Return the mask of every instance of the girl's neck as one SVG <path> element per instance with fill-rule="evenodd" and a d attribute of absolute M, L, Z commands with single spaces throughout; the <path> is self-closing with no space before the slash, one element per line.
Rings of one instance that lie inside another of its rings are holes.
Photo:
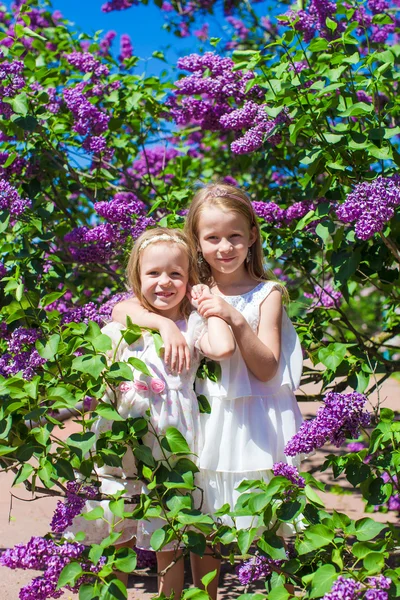
<path fill-rule="evenodd" d="M 251 277 L 243 265 L 243 269 L 238 269 L 232 273 L 221 273 L 217 271 L 212 271 L 212 275 L 215 286 L 223 292 L 224 290 L 230 292 L 238 290 L 240 294 L 245 288 L 252 288 L 258 281 Z"/>

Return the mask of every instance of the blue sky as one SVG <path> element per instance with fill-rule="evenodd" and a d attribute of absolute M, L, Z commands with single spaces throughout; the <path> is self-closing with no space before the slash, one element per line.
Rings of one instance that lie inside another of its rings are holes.
<path fill-rule="evenodd" d="M 131 37 L 136 55 L 144 59 L 149 58 L 154 50 L 163 50 L 168 59 L 174 64 L 178 55 L 187 54 L 196 50 L 196 44 L 193 38 L 180 39 L 174 35 L 163 30 L 164 18 L 162 11 L 150 1 L 148 7 L 141 4 L 124 11 L 116 11 L 109 13 L 102 13 L 101 7 L 105 0 L 53 0 L 53 8 L 61 11 L 64 17 L 75 23 L 78 28 L 86 33 L 92 33 L 99 30 L 115 30 L 117 34 L 128 33 Z M 163 63 L 153 59 L 148 64 L 147 71 L 156 74 L 163 68 Z M 114 51 L 118 53 L 119 45 L 119 40 L 115 39 L 113 45 Z"/>

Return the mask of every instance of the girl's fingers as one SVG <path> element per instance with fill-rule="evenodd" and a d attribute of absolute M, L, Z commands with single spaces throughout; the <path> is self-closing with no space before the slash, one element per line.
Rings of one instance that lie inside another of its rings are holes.
<path fill-rule="evenodd" d="M 184 350 L 185 356 L 186 369 L 187 371 L 190 369 L 191 363 L 191 359 L 190 352 L 188 346 L 185 346 Z"/>
<path fill-rule="evenodd" d="M 184 349 L 183 347 L 179 347 L 178 352 L 178 374 L 181 374 L 185 364 L 185 354 Z"/>
<path fill-rule="evenodd" d="M 171 353 L 171 347 L 169 344 L 164 346 L 164 361 L 167 366 L 169 366 L 170 359 Z"/>
<path fill-rule="evenodd" d="M 177 348 L 173 348 L 171 352 L 171 354 L 170 367 L 171 371 L 175 371 L 177 366 L 178 358 L 178 353 Z"/>

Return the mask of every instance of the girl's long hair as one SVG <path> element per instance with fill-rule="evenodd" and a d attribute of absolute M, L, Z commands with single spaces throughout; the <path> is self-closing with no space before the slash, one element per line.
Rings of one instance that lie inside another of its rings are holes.
<path fill-rule="evenodd" d="M 201 213 L 207 206 L 215 207 L 223 210 L 236 212 L 244 218 L 248 225 L 250 230 L 254 227 L 256 231 L 256 239 L 250 248 L 251 252 L 251 256 L 249 262 L 245 262 L 246 269 L 251 277 L 257 281 L 269 280 L 271 278 L 265 269 L 260 230 L 258 223 L 256 214 L 249 198 L 243 191 L 231 185 L 223 183 L 217 183 L 215 184 L 209 184 L 201 188 L 195 195 L 190 206 L 186 219 L 185 230 L 188 236 L 193 239 L 198 250 L 200 249 L 198 224 Z M 209 285 L 213 283 L 213 280 L 210 267 L 205 261 L 200 259 L 199 270 L 200 280 Z"/>
<path fill-rule="evenodd" d="M 196 250 L 194 244 L 184 231 L 180 229 L 159 228 L 150 229 L 141 234 L 134 243 L 127 265 L 127 275 L 128 281 L 135 295 L 142 305 L 144 307 L 151 312 L 155 311 L 143 296 L 141 290 L 141 279 L 140 260 L 144 244 L 146 248 L 150 244 L 162 243 L 167 244 L 176 244 L 186 252 L 189 264 L 188 269 L 188 284 L 192 286 L 199 283 L 199 279 Z M 187 317 L 193 310 L 187 297 L 182 300 L 181 311 L 183 316 Z M 160 239 L 153 239 L 162 236 Z"/>

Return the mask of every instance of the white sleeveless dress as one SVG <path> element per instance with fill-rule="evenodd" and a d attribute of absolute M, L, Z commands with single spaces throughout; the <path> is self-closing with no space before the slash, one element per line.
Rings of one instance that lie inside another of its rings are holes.
<path fill-rule="evenodd" d="M 154 379 L 135 371 L 135 382 L 122 382 L 117 390 L 117 405 L 119 414 L 124 418 L 144 416 L 146 410 L 150 409 L 150 421 L 158 435 L 164 433 L 168 427 L 176 427 L 185 438 L 192 452 L 190 459 L 197 463 L 201 445 L 201 435 L 198 403 L 194 388 L 194 380 L 200 361 L 199 343 L 206 330 L 206 321 L 196 312 L 192 312 L 187 321 L 183 320 L 176 322 L 187 342 L 191 356 L 191 367 L 189 371 L 184 370 L 181 375 L 174 375 L 167 370 L 164 361 L 157 353 L 151 334 L 145 331 L 137 341 L 130 345 L 123 339 L 121 343 L 121 331 L 126 328 L 115 321 L 108 324 L 101 331 L 112 339 L 113 350 L 107 353 L 111 361 L 127 362 L 131 356 L 144 360 Z M 104 510 L 104 519 L 89 521 L 77 516 L 69 530 L 73 535 L 79 531 L 85 531 L 85 543 L 99 543 L 110 534 L 110 522 L 115 526 L 114 531 L 123 532 L 116 544 L 124 543 L 136 536 L 136 546 L 143 549 L 151 549 L 150 539 L 153 532 L 164 525 L 165 521 L 158 519 L 135 521 L 126 518 L 123 522 L 110 511 L 108 501 L 86 501 L 85 511 L 89 512 L 100 504 Z M 129 448 L 122 460 L 122 468 L 105 466 L 96 470 L 102 485 L 100 491 L 105 494 L 114 494 L 121 490 L 129 496 L 148 492 L 145 486 L 138 478 L 136 464 L 132 452 Z M 147 433 L 142 441 L 151 448 L 153 456 L 156 460 L 161 460 L 164 455 L 153 433 Z M 112 421 L 99 417 L 91 429 L 98 435 L 112 428 Z M 172 542 L 162 549 L 171 551 L 174 543 Z M 125 511 L 132 511 L 135 506 L 126 504 Z M 157 380 L 156 385 L 152 385 L 153 379 Z M 108 401 L 107 393 L 103 400 Z"/>
<path fill-rule="evenodd" d="M 239 495 L 236 489 L 244 479 L 256 479 L 271 480 L 273 463 L 284 462 L 298 467 L 299 457 L 287 457 L 284 453 L 284 446 L 298 430 L 303 420 L 294 393 L 300 383 L 303 359 L 299 339 L 287 314 L 283 310 L 282 323 L 281 354 L 277 374 L 267 382 L 261 382 L 249 371 L 238 348 L 231 358 L 220 362 L 222 378 L 217 383 L 207 379 L 196 381 L 196 391 L 207 396 L 211 406 L 211 413 L 200 415 L 203 433 L 203 446 L 199 462 L 204 490 L 204 499 L 202 510 L 211 514 L 227 502 L 233 508 Z M 266 281 L 259 284 L 249 292 L 239 296 L 221 296 L 243 315 L 253 330 L 257 333 L 260 317 L 260 306 L 273 289 L 282 289 L 274 281 Z M 251 517 L 236 517 L 237 528 L 245 528 L 256 525 Z M 224 515 L 221 519 L 224 524 L 232 525 L 232 520 Z"/>

